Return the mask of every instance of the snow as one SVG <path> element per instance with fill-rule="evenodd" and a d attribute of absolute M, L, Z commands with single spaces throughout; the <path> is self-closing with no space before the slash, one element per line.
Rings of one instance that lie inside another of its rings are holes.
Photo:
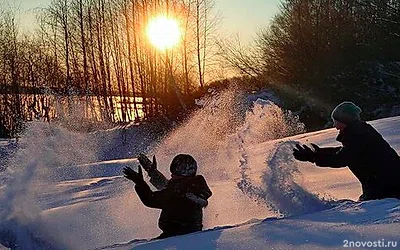
<path fill-rule="evenodd" d="M 252 109 L 246 112 L 241 123 L 233 112 L 237 112 L 232 107 L 234 100 L 223 95 L 223 101 L 209 110 L 206 106 L 195 114 L 184 124 L 157 143 L 148 140 L 149 135 L 136 126 L 87 134 L 76 133 L 44 123 L 32 123 L 20 140 L 18 149 L 12 154 L 7 154 L 7 169 L 0 174 L 0 246 L 19 249 L 237 249 L 328 249 L 342 248 L 345 240 L 365 244 L 380 240 L 386 243 L 399 240 L 400 230 L 400 200 L 388 199 L 358 203 L 349 200 L 357 200 L 361 192 L 359 183 L 347 168 L 341 169 L 317 168 L 310 163 L 298 162 L 293 159 L 291 150 L 296 142 L 315 143 L 321 146 L 339 145 L 335 140 L 338 131 L 331 129 L 290 136 L 305 129 L 292 114 L 283 112 L 273 102 L 256 100 Z M 132 241 L 136 239 L 152 239 L 161 233 L 157 226 L 159 210 L 144 207 L 138 199 L 130 182 L 122 177 L 122 168 L 127 165 L 136 168 L 138 163 L 134 156 L 145 150 L 149 156 L 156 154 L 160 171 L 169 177 L 169 165 L 174 155 L 181 153 L 190 153 L 198 162 L 199 168 L 198 173 L 204 175 L 213 193 L 204 212 L 204 223 L 205 231 L 163 240 L 145 241 Z M 400 117 L 393 117 L 370 122 L 400 153 Z M 3 150 L 9 142 L 2 140 L 0 146 Z"/>
<path fill-rule="evenodd" d="M 317 213 L 309 214 L 282 219 L 267 219 L 261 222 L 251 223 L 236 227 L 208 231 L 179 237 L 175 237 L 161 241 L 156 241 L 149 244 L 137 244 L 134 249 L 188 249 L 188 245 L 192 249 L 314 249 L 326 248 L 335 249 L 342 249 L 346 241 L 372 242 L 380 240 L 382 243 L 387 244 L 398 239 L 399 233 L 398 225 L 399 221 L 400 209 L 398 200 L 392 199 L 379 201 L 365 202 L 356 205 L 354 202 L 346 202 L 334 208 Z M 123 246 L 113 247 L 116 249 L 130 249 L 135 243 Z"/>

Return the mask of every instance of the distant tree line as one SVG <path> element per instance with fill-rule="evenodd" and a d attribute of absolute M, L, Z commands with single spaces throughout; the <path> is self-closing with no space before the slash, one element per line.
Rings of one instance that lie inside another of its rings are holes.
<path fill-rule="evenodd" d="M 162 117 L 173 120 L 192 105 L 196 94 L 204 88 L 213 54 L 213 39 L 211 35 L 216 26 L 217 18 L 212 12 L 213 0 L 53 0 L 48 7 L 37 11 L 39 29 L 30 35 L 21 34 L 12 11 L 4 11 L 0 14 L 0 135 L 14 135 L 32 115 L 44 116 L 49 120 L 51 115 L 56 116 L 60 111 L 74 113 L 77 98 L 85 113 L 85 118 L 111 122 L 124 122 Z M 150 45 L 146 33 L 146 27 L 150 20 L 161 13 L 177 19 L 182 29 L 182 37 L 180 45 L 162 52 Z M 49 115 L 49 108 L 54 109 L 59 100 L 64 100 L 57 108 Z M 100 113 L 96 112 L 95 106 L 100 108 Z M 116 97 L 120 103 L 114 102 Z"/>
<path fill-rule="evenodd" d="M 216 23 L 212 0 L 53 0 L 50 5 L 38 12 L 39 30 L 32 35 L 20 34 L 13 12 L 0 10 L 0 136 L 14 134 L 23 128 L 24 121 L 38 117 L 50 120 L 65 112 L 73 115 L 76 111 L 77 98 L 86 118 L 110 122 L 126 122 L 161 117 L 167 120 L 174 120 L 192 106 L 194 98 L 203 92 L 208 78 L 217 68 L 211 64 L 215 62 L 214 31 Z M 280 11 L 273 19 L 268 27 L 260 32 L 253 47 L 242 47 L 239 42 L 224 40 L 219 42 L 219 55 L 225 65 L 229 65 L 244 76 L 242 86 L 248 89 L 272 88 L 281 99 L 284 107 L 297 112 L 310 130 L 327 125 L 330 111 L 339 101 L 352 100 L 364 108 L 364 119 L 372 119 L 390 115 L 391 106 L 399 105 L 400 85 L 400 0 L 283 0 L 280 6 Z M 149 43 L 144 30 L 151 18 L 160 13 L 178 18 L 183 29 L 181 45 L 165 52 L 158 51 Z"/>
<path fill-rule="evenodd" d="M 390 114 L 390 107 L 400 104 L 400 0 L 284 0 L 280 6 L 280 12 L 273 19 L 269 27 L 260 32 L 255 46 L 249 49 L 234 43 L 221 45 L 222 54 L 229 63 L 243 74 L 256 78 L 259 85 L 267 86 L 275 90 L 283 101 L 286 108 L 299 111 L 310 129 L 320 127 L 329 120 L 329 112 L 339 101 L 350 100 L 356 102 L 364 108 L 364 117 L 369 120 Z"/>

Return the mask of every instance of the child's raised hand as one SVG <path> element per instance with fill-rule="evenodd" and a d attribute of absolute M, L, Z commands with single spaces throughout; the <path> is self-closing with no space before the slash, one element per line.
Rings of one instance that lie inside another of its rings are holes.
<path fill-rule="evenodd" d="M 144 182 L 142 170 L 140 166 L 138 168 L 138 172 L 136 172 L 129 167 L 125 167 L 123 170 L 123 172 L 125 175 L 124 177 L 132 181 L 136 184 L 141 183 L 139 182 Z"/>
<path fill-rule="evenodd" d="M 157 164 L 155 154 L 153 157 L 153 163 L 146 155 L 142 154 L 139 154 L 137 158 L 141 166 L 148 172 L 153 171 L 157 169 Z"/>

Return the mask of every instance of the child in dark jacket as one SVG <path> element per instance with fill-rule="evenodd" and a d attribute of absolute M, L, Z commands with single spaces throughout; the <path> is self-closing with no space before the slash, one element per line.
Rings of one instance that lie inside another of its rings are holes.
<path fill-rule="evenodd" d="M 131 180 L 136 184 L 135 189 L 143 204 L 148 207 L 162 209 L 158 224 L 163 233 L 157 238 L 164 238 L 199 231 L 203 229 L 202 221 L 203 213 L 202 209 L 208 205 L 208 199 L 212 194 L 203 176 L 196 175 L 197 167 L 197 163 L 191 155 L 179 154 L 173 160 L 170 166 L 171 176 L 172 178 L 168 181 L 156 168 L 156 162 L 154 157 L 152 163 L 145 156 L 141 155 L 138 157 L 141 164 L 149 174 L 152 182 L 160 191 L 153 192 L 148 185 L 143 179 L 142 171 L 140 165 L 138 173 L 127 167 L 123 170 L 125 177 Z"/>

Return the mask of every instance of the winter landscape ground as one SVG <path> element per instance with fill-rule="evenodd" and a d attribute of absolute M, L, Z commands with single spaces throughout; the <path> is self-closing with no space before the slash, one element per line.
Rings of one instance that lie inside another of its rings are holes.
<path fill-rule="evenodd" d="M 359 183 L 347 168 L 341 169 L 318 168 L 309 163 L 296 162 L 292 155 L 292 149 L 296 142 L 315 143 L 324 146 L 339 145 L 335 140 L 337 130 L 330 129 L 276 139 L 277 135 L 289 134 L 304 129 L 298 121 L 286 115 L 273 103 L 259 99 L 246 113 L 243 122 L 232 130 L 226 109 L 203 109 L 196 113 L 186 122 L 160 141 L 150 143 L 145 140 L 146 134 L 140 127 L 135 125 L 87 134 L 74 133 L 48 123 L 32 122 L 16 147 L 13 141 L 1 140 L 2 168 L 7 168 L 0 173 L 0 249 L 137 249 L 337 249 L 348 248 L 379 249 L 400 249 L 400 200 L 388 199 L 364 202 L 354 202 L 361 193 Z M 141 151 L 147 152 L 149 156 L 156 154 L 160 171 L 168 176 L 168 166 L 174 155 L 181 153 L 191 153 L 199 164 L 198 173 L 204 175 L 214 194 L 204 212 L 204 223 L 205 231 L 178 237 L 149 241 L 134 239 L 151 239 L 161 233 L 156 224 L 160 211 L 144 207 L 135 194 L 132 183 L 122 177 L 122 167 L 127 166 L 136 167 L 138 163 L 135 157 Z M 400 116 L 370 122 L 396 150 L 400 153 Z"/>

